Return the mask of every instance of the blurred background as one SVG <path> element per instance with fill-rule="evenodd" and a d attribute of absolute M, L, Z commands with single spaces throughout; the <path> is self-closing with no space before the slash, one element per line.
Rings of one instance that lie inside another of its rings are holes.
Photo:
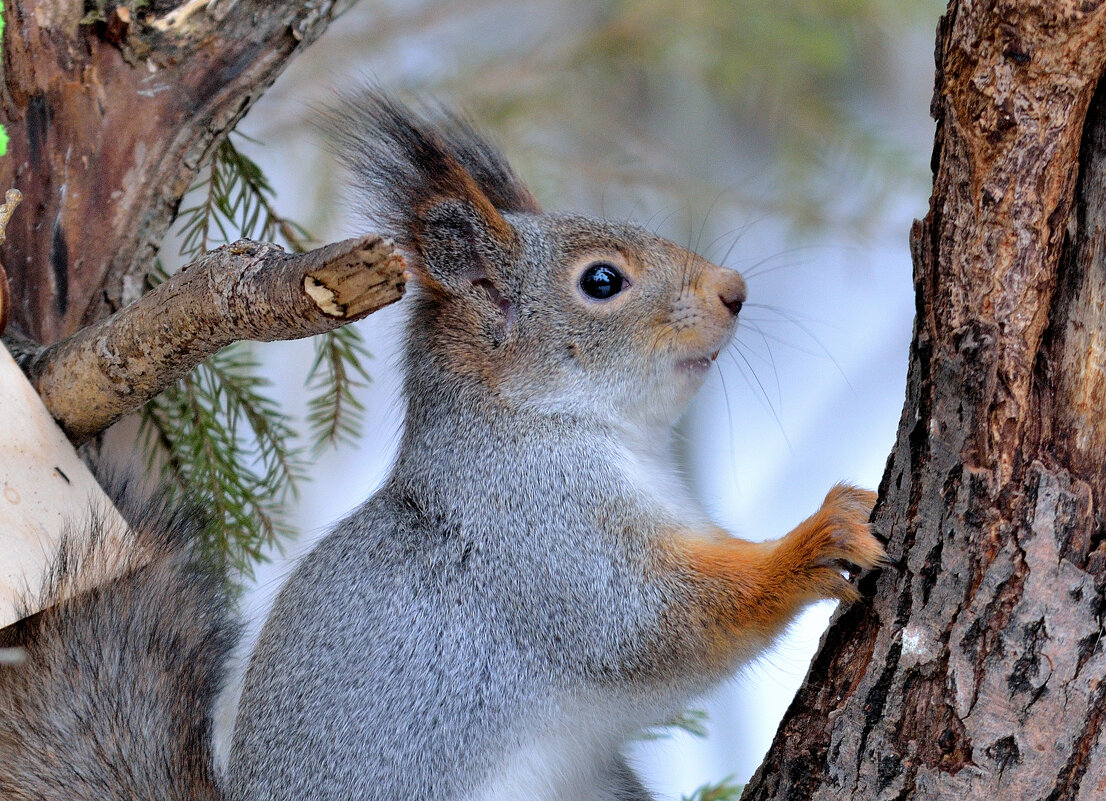
<path fill-rule="evenodd" d="M 355 209 L 310 123 L 336 89 L 367 79 L 415 98 L 434 98 L 466 110 L 494 136 L 545 207 L 630 219 L 747 275 L 750 290 L 738 336 L 680 426 L 688 480 L 721 525 L 750 540 L 779 537 L 817 508 L 828 487 L 840 479 L 876 487 L 893 442 L 903 397 L 913 306 L 908 238 L 910 221 L 926 212 L 933 124 L 928 115 L 939 0 L 586 0 L 458 0 L 363 0 L 351 6 L 259 102 L 239 127 L 238 147 L 261 166 L 275 190 L 275 207 L 323 242 L 360 234 Z M 709 713 L 707 738 L 681 733 L 635 745 L 631 759 L 661 797 L 675 799 L 728 775 L 743 783 L 755 769 L 803 675 L 832 610 L 829 604 L 810 610 L 774 650 L 696 706 Z M 373 383 L 357 393 L 368 415 L 360 437 L 316 456 L 288 512 L 296 536 L 258 570 L 247 604 L 260 615 L 298 554 L 375 489 L 388 467 L 399 433 L 397 354 L 402 302 L 358 324 L 374 357 L 366 364 Z M 313 356 L 310 342 L 261 346 L 254 351 L 286 412 L 306 415 L 304 376 Z"/>

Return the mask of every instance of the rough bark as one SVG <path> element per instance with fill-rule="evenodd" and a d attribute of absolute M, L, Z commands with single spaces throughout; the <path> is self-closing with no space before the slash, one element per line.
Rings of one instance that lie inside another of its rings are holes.
<path fill-rule="evenodd" d="M 50 413 L 74 444 L 81 444 L 124 415 L 135 410 L 224 346 L 239 340 L 272 341 L 314 336 L 361 318 L 403 296 L 406 263 L 387 240 L 371 236 L 332 244 L 303 254 L 288 254 L 277 246 L 243 240 L 209 253 L 116 314 L 20 361 Z"/>
<path fill-rule="evenodd" d="M 928 215 L 912 231 L 917 309 L 904 411 L 873 519 L 897 565 L 863 581 L 873 601 L 844 610 L 836 619 L 762 766 L 742 797 L 748 801 L 768 799 L 1103 799 L 1106 795 L 1106 655 L 1102 645 L 1106 560 L 1106 93 L 1101 89 L 1106 56 L 1106 6 L 1101 2 L 953 1 L 938 30 L 933 194 Z"/>
<path fill-rule="evenodd" d="M 0 116 L 11 138 L 8 155 L 0 159 L 0 188 L 14 187 L 25 193 L 25 208 L 10 226 L 3 258 L 11 284 L 13 326 L 43 344 L 54 342 L 137 298 L 161 241 L 183 195 L 214 144 L 231 129 L 292 56 L 322 33 L 334 11 L 334 0 L 191 0 L 151 3 L 131 14 L 122 3 L 110 3 L 106 21 L 81 25 L 87 7 L 83 0 L 6 0 Z"/>
<path fill-rule="evenodd" d="M 12 215 L 22 200 L 22 194 L 16 190 L 10 189 L 6 192 L 5 203 L 0 204 L 0 246 L 4 243 L 6 236 L 6 227 Z M 6 272 L 0 263 L 0 336 L 5 331 L 10 314 L 11 302 L 9 285 Z"/>

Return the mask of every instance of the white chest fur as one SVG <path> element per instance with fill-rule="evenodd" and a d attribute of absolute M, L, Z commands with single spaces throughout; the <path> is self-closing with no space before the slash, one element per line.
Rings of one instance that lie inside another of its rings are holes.
<path fill-rule="evenodd" d="M 642 712 L 639 704 L 609 698 L 599 699 L 593 698 L 586 702 L 579 699 L 559 706 L 543 724 L 533 725 L 519 744 L 504 753 L 497 768 L 472 797 L 470 801 L 604 801 L 615 798 L 612 769 L 620 749 L 627 737 L 652 721 L 652 716 Z"/>
<path fill-rule="evenodd" d="M 630 435 L 614 446 L 614 462 L 625 477 L 626 486 L 637 490 L 646 504 L 659 506 L 669 517 L 691 526 L 707 521 L 698 502 L 692 496 L 671 453 L 670 444 L 665 432 L 654 437 L 643 435 Z"/>

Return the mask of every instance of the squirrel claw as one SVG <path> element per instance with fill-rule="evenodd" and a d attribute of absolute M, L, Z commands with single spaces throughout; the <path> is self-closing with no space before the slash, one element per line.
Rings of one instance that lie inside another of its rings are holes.
<path fill-rule="evenodd" d="M 840 482 L 829 491 L 818 514 L 827 516 L 824 525 L 831 544 L 822 555 L 823 560 L 847 563 L 863 569 L 871 569 L 884 565 L 887 557 L 882 545 L 871 532 L 869 520 L 878 495 L 874 492 Z"/>
<path fill-rule="evenodd" d="M 799 541 L 799 548 L 805 559 L 809 571 L 817 579 L 816 583 L 822 597 L 853 601 L 860 597 L 845 572 L 852 576 L 860 571 L 883 567 L 888 561 L 883 546 L 870 530 L 869 519 L 877 497 L 876 493 L 843 483 L 832 487 L 819 510 L 793 533 Z"/>

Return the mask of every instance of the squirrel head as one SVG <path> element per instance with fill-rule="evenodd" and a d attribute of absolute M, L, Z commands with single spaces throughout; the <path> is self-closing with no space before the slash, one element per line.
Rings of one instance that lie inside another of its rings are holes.
<path fill-rule="evenodd" d="M 354 181 L 365 216 L 374 229 L 392 236 L 408 258 L 417 286 L 408 336 L 407 391 L 413 400 L 436 393 L 481 406 L 580 416 L 610 424 L 671 424 L 701 384 L 713 360 L 731 339 L 746 292 L 743 278 L 637 226 L 582 216 L 544 213 L 500 153 L 465 120 L 442 109 L 416 111 L 372 89 L 343 99 L 341 110 L 330 114 L 327 129 Z"/>

